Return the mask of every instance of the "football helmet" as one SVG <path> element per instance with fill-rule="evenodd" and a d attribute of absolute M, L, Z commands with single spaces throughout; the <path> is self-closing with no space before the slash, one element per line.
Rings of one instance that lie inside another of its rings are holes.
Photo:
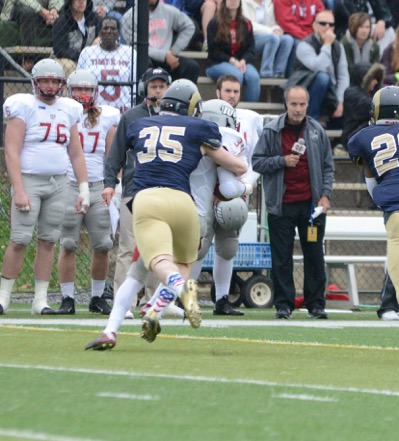
<path fill-rule="evenodd" d="M 223 100 L 219 99 L 212 99 L 202 103 L 202 118 L 211 121 L 215 122 L 218 126 L 223 127 L 227 127 L 231 128 L 235 130 L 237 123 L 236 111 L 230 104 Z"/>
<path fill-rule="evenodd" d="M 194 83 L 186 79 L 180 79 L 173 82 L 168 88 L 162 98 L 160 104 L 160 108 L 161 112 L 167 112 L 189 116 L 201 116 L 202 108 L 202 99 L 197 87 Z"/>
<path fill-rule="evenodd" d="M 98 83 L 96 78 L 93 73 L 88 70 L 82 69 L 78 69 L 70 74 L 67 80 L 67 89 L 69 97 L 73 99 L 82 104 L 85 110 L 87 110 L 91 107 L 94 107 L 98 94 Z M 74 92 L 75 88 L 85 89 L 86 93 L 82 93 L 79 95 Z"/>
<path fill-rule="evenodd" d="M 388 124 L 399 123 L 399 87 L 395 86 L 388 86 L 379 90 L 375 93 L 371 104 L 370 113 L 370 124 Z"/>
<path fill-rule="evenodd" d="M 53 98 L 56 96 L 60 96 L 64 90 L 66 82 L 64 69 L 58 62 L 52 59 L 42 59 L 33 66 L 32 71 L 32 83 L 33 93 L 38 96 L 49 98 Z M 43 79 L 51 79 L 49 78 L 59 80 L 59 87 L 55 90 L 51 87 L 44 88 L 39 85 L 39 81 Z"/>
<path fill-rule="evenodd" d="M 225 201 L 219 201 L 214 205 L 214 209 L 215 217 L 218 223 L 223 229 L 228 230 L 239 230 L 245 223 L 248 217 L 248 209 L 247 205 L 243 199 L 240 197 Z"/>

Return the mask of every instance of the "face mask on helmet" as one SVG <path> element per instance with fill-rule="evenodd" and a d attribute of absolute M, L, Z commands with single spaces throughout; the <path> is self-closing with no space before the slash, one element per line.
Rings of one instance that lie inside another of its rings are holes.
<path fill-rule="evenodd" d="M 65 74 L 61 65 L 53 59 L 43 59 L 35 64 L 32 70 L 32 83 L 33 91 L 36 96 L 47 98 L 54 98 L 61 95 L 64 90 L 66 82 L 65 81 Z"/>
<path fill-rule="evenodd" d="M 92 107 L 94 107 L 98 94 L 98 88 L 97 81 L 94 75 L 89 71 L 81 69 L 82 70 L 77 70 L 71 73 L 67 81 L 67 88 L 69 97 L 73 99 L 82 104 L 85 110 L 87 110 Z"/>
<path fill-rule="evenodd" d="M 200 116 L 202 111 L 201 96 L 196 85 L 189 80 L 181 79 L 173 82 L 166 91 L 161 100 L 160 107 L 160 111 L 186 116 Z"/>
<path fill-rule="evenodd" d="M 211 121 L 215 122 L 218 126 L 223 127 L 228 127 L 236 130 L 236 112 L 234 108 L 228 103 L 222 100 L 218 99 L 214 99 L 207 101 L 203 102 L 202 107 L 202 118 Z"/>

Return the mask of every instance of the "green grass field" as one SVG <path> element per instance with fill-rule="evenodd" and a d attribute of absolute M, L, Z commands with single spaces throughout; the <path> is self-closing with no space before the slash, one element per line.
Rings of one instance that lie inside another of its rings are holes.
<path fill-rule="evenodd" d="M 73 317 L 30 317 L 30 305 L 15 304 L 0 321 L 0 440 L 97 441 L 157 440 L 166 441 L 256 441 L 261 440 L 308 441 L 397 440 L 396 426 L 399 401 L 398 367 L 399 363 L 399 323 L 378 321 L 375 311 L 331 313 L 328 321 L 309 320 L 304 312 L 295 312 L 291 321 L 276 321 L 273 310 L 245 310 L 246 316 L 235 320 L 212 316 L 211 307 L 203 308 L 203 326 L 195 330 L 175 319 L 163 319 L 162 332 L 154 343 L 149 344 L 139 338 L 140 320 L 126 321 L 121 329 L 116 347 L 110 352 L 84 351 L 85 345 L 100 334 L 107 320 L 91 313 L 83 305 Z"/>

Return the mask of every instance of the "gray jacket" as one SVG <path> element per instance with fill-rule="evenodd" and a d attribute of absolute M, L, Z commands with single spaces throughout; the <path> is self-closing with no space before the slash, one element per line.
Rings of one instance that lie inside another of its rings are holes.
<path fill-rule="evenodd" d="M 285 166 L 285 160 L 282 149 L 281 140 L 281 134 L 285 124 L 286 117 L 286 113 L 285 113 L 265 126 L 256 146 L 254 152 L 252 159 L 253 170 L 263 175 L 263 180 L 265 197 L 266 209 L 268 213 L 281 216 L 282 212 L 282 201 L 285 190 L 284 180 Z M 307 155 L 313 201 L 315 207 L 322 196 L 331 197 L 334 178 L 334 165 L 332 155 L 332 151 L 329 139 L 325 131 L 317 121 L 310 117 L 306 117 L 306 123 L 304 127 L 304 134 L 305 144 L 307 148 Z"/>

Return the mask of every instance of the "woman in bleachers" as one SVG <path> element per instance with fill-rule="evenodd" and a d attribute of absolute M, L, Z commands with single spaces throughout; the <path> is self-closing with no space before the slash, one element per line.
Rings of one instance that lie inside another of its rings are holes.
<path fill-rule="evenodd" d="M 215 17 L 209 22 L 207 30 L 208 48 L 208 67 L 206 70 L 206 75 L 216 81 L 221 75 L 228 74 L 236 76 L 242 84 L 246 86 L 244 96 L 244 100 L 248 102 L 258 102 L 260 94 L 260 78 L 259 73 L 255 67 L 250 63 L 254 57 L 255 51 L 255 44 L 252 23 L 242 15 L 242 9 L 241 0 L 222 0 Z"/>
<path fill-rule="evenodd" d="M 341 41 L 345 50 L 348 64 L 348 68 L 352 86 L 353 84 L 354 66 L 360 63 L 371 63 L 371 64 L 379 62 L 380 58 L 379 46 L 371 37 L 371 18 L 369 14 L 364 12 L 360 12 L 350 15 L 348 22 L 348 29 L 346 33 L 342 38 Z"/>

